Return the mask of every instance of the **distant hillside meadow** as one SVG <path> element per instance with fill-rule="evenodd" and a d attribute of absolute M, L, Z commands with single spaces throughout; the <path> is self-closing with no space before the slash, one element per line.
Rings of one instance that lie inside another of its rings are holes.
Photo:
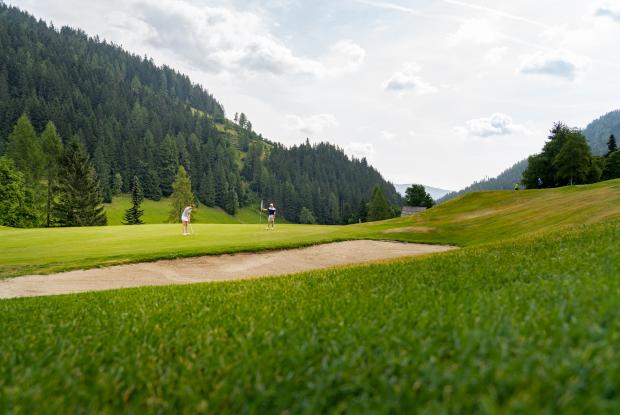
<path fill-rule="evenodd" d="M 260 200 L 275 202 L 281 216 L 292 222 L 303 221 L 322 224 L 341 224 L 365 221 L 375 188 L 379 188 L 386 201 L 383 218 L 396 214 L 402 202 L 398 192 L 364 159 L 351 159 L 339 148 L 327 143 L 304 143 L 290 148 L 271 142 L 254 131 L 249 117 L 244 114 L 226 115 L 223 106 L 205 88 L 167 66 L 158 67 L 150 59 L 130 54 L 117 45 L 68 27 L 56 28 L 0 1 L 0 112 L 0 153 L 15 158 L 20 154 L 29 154 L 47 125 L 52 122 L 63 145 L 76 141 L 84 147 L 90 163 L 95 169 L 101 193 L 107 203 L 117 194 L 130 192 L 134 175 L 138 178 L 145 198 L 156 201 L 171 195 L 174 179 L 181 165 L 191 179 L 191 189 L 199 204 L 220 208 L 233 216 L 243 207 L 259 204 Z M 39 176 L 44 166 L 32 164 L 21 173 L 39 183 L 48 177 Z M 44 215 L 40 208 L 32 222 L 41 226 Z M 38 139 L 28 138 L 29 123 Z M 26 117 L 18 129 L 18 120 L 22 115 Z M 25 168 L 17 160 L 17 169 Z M 32 188 L 34 194 L 45 192 Z"/>

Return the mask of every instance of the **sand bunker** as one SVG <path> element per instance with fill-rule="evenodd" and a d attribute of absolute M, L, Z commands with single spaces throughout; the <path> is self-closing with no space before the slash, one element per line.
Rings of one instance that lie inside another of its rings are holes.
<path fill-rule="evenodd" d="M 447 246 L 364 240 L 324 244 L 305 248 L 264 252 L 206 256 L 116 266 L 66 272 L 48 275 L 38 275 L 24 276 L 0 281 L 0 298 L 6 298 L 65 294 L 133 287 L 236 280 L 240 279 L 282 275 L 344 265 L 349 265 L 380 260 L 447 251 L 455 248 Z"/>

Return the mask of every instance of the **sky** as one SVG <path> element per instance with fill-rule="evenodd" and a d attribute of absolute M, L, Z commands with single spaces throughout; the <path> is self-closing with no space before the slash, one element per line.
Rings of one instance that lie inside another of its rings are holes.
<path fill-rule="evenodd" d="M 365 157 L 392 183 L 419 183 L 455 191 L 483 177 L 493 177 L 516 162 L 540 150 L 554 121 L 582 128 L 595 118 L 620 107 L 620 56 L 616 53 L 620 30 L 620 1 L 444 0 L 340 0 L 336 1 L 266 0 L 4 0 L 58 27 L 67 25 L 115 43 L 136 54 L 145 55 L 182 72 L 211 92 L 223 105 L 229 118 L 243 111 L 259 134 L 287 145 L 299 144 L 307 138 L 312 142 L 329 141 L 343 148 L 349 156 Z"/>

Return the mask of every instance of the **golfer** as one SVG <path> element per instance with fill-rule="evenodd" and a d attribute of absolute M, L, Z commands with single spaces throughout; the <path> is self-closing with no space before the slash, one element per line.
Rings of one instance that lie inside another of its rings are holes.
<path fill-rule="evenodd" d="M 191 222 L 191 216 L 192 206 L 186 206 L 183 211 L 181 216 L 182 224 L 182 231 L 183 236 L 189 235 L 188 230 L 188 226 Z"/>
<path fill-rule="evenodd" d="M 263 211 L 267 211 L 268 213 L 268 218 L 267 229 L 274 229 L 276 212 L 276 208 L 274 207 L 273 203 L 270 203 L 268 208 L 266 209 L 262 209 Z"/>

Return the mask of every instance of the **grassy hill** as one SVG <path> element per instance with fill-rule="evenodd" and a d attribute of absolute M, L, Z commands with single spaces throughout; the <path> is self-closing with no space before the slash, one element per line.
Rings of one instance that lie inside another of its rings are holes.
<path fill-rule="evenodd" d="M 620 362 L 616 355 L 620 347 L 620 238 L 620 180 L 590 186 L 523 192 L 485 192 L 465 196 L 415 217 L 370 224 L 336 227 L 284 225 L 275 232 L 263 232 L 255 225 L 199 225 L 210 238 L 184 238 L 167 232 L 171 225 L 39 230 L 0 230 L 3 263 L 18 245 L 30 256 L 24 264 L 57 248 L 60 260 L 80 260 L 79 246 L 98 251 L 112 261 L 133 259 L 124 250 L 139 246 L 147 253 L 156 250 L 188 254 L 269 247 L 343 237 L 379 237 L 461 244 L 464 250 L 400 261 L 250 281 L 132 289 L 74 295 L 0 301 L 0 390 L 0 412 L 76 412 L 309 413 L 396 413 L 414 410 L 424 413 L 617 413 L 620 409 Z"/>
<path fill-rule="evenodd" d="M 488 191 L 469 193 L 414 216 L 383 222 L 367 224 L 376 230 L 381 229 L 388 233 L 384 236 L 391 240 L 396 234 L 399 240 L 434 243 L 448 243 L 464 246 L 468 246 L 503 240 L 580 224 L 590 224 L 620 218 L 620 179 L 590 185 L 574 186 L 541 190 L 502 191 Z"/>
<path fill-rule="evenodd" d="M 223 209 L 217 207 L 213 208 L 207 206 L 201 205 L 192 211 L 192 222 L 195 224 L 258 224 L 261 219 L 257 209 L 250 207 L 244 207 L 239 209 L 235 216 L 228 215 Z M 142 219 L 145 224 L 161 224 L 168 223 L 168 218 L 170 210 L 170 204 L 169 199 L 165 198 L 158 201 L 145 199 L 141 206 L 144 212 Z M 104 205 L 108 220 L 108 225 L 114 226 L 122 224 L 124 213 L 131 205 L 131 199 L 130 195 L 125 194 L 114 197 L 112 203 Z M 278 218 L 278 223 L 287 223 L 283 218 Z M 264 213 L 261 221 L 265 221 Z"/>

